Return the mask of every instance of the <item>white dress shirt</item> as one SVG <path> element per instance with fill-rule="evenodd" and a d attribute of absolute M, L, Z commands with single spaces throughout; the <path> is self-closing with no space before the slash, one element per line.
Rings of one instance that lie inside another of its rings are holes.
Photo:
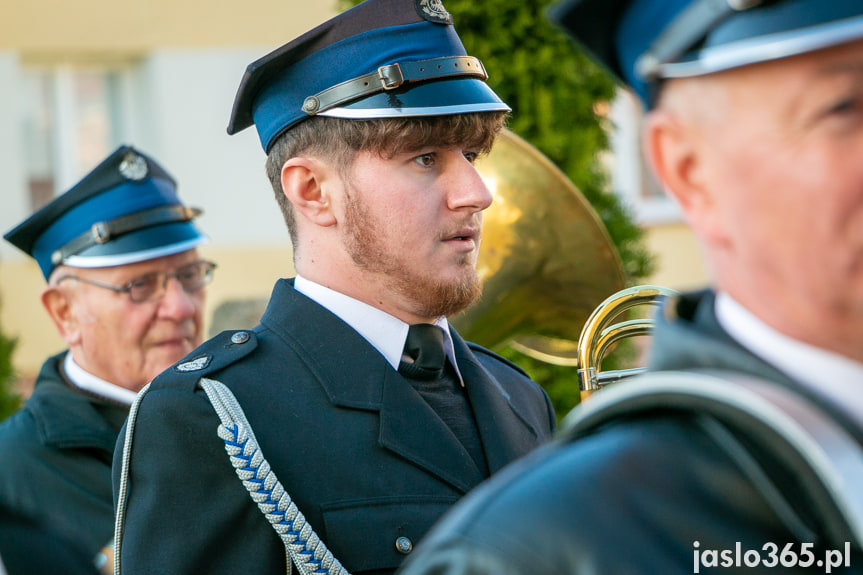
<path fill-rule="evenodd" d="M 725 331 L 747 349 L 797 381 L 810 388 L 863 425 L 863 364 L 841 355 L 800 342 L 778 332 L 766 324 L 726 293 L 718 293 L 716 300 L 716 314 L 718 322 Z"/>
<path fill-rule="evenodd" d="M 399 366 L 410 325 L 379 309 L 358 300 L 297 275 L 294 281 L 294 286 L 297 291 L 310 298 L 336 315 L 356 331 L 384 356 L 388 363 L 397 370 Z M 446 318 L 442 316 L 436 319 L 434 324 L 442 328 L 444 333 L 444 352 L 455 369 L 458 379 L 464 385 L 455 359 L 453 343 Z"/>
<path fill-rule="evenodd" d="M 86 371 L 77 364 L 72 356 L 71 352 L 66 354 L 64 365 L 64 370 L 71 383 L 79 388 L 90 392 L 94 394 L 114 401 L 122 404 L 131 406 L 137 396 L 136 392 L 121 387 L 106 381 Z"/>

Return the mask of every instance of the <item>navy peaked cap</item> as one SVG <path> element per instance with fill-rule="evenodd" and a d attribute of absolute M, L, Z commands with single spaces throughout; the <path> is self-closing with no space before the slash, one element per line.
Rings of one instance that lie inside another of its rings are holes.
<path fill-rule="evenodd" d="M 439 0 L 366 0 L 249 65 L 239 87 L 228 128 L 229 135 L 255 124 L 264 150 L 268 151 L 274 139 L 299 122 L 317 115 L 353 119 L 383 118 L 401 116 L 431 116 L 488 111 L 510 111 L 486 83 L 486 70 L 478 59 L 468 56 L 452 24 L 452 18 Z"/>
<path fill-rule="evenodd" d="M 658 84 L 664 79 L 699 76 L 746 65 L 802 54 L 863 38 L 863 0 L 561 0 L 549 8 L 550 19 L 566 31 L 601 63 L 634 91 L 647 107 L 653 106 Z"/>
<path fill-rule="evenodd" d="M 87 268 L 108 267 L 133 263 L 179 253 L 198 246 L 208 239 L 191 221 L 202 211 L 184 205 L 178 197 L 174 179 L 152 159 L 132 147 L 122 146 L 113 153 L 70 189 L 43 207 L 6 234 L 4 238 L 36 260 L 46 280 L 58 265 Z"/>

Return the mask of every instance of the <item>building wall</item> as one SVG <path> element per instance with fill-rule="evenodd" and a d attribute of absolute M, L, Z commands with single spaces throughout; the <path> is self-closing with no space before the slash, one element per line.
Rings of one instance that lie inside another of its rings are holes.
<path fill-rule="evenodd" d="M 75 0 L 0 0 L 0 49 L 12 49 L 33 57 L 47 57 L 54 61 L 58 56 L 68 59 L 94 58 L 102 60 L 141 54 L 164 47 L 278 46 L 337 13 L 336 0 L 309 1 L 291 0 L 246 0 L 239 2 L 232 0 Z"/>

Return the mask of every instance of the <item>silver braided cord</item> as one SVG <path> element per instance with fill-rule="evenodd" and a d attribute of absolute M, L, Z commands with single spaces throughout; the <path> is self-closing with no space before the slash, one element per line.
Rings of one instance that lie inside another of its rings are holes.
<path fill-rule="evenodd" d="M 131 407 L 127 418 L 121 467 L 121 473 L 114 532 L 114 575 L 121 575 L 121 563 L 120 559 L 123 534 L 125 525 L 125 514 L 127 501 L 128 475 L 131 462 L 131 449 L 135 426 L 140 403 L 150 387 L 149 383 L 141 389 Z"/>
<path fill-rule="evenodd" d="M 251 427 L 235 397 L 225 385 L 215 380 L 203 378 L 198 382 L 211 402 L 221 422 L 217 432 L 223 441 L 231 462 L 244 486 L 285 545 L 289 559 L 287 573 L 291 573 L 291 561 L 302 575 L 350 575 L 326 547 L 308 523 L 279 481 L 261 452 Z"/>

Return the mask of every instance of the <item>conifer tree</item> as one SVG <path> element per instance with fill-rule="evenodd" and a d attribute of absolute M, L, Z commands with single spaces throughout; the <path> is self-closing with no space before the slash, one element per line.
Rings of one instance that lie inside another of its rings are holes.
<path fill-rule="evenodd" d="M 20 396 L 15 392 L 14 388 L 16 380 L 16 376 L 12 362 L 12 355 L 17 342 L 16 339 L 8 337 L 2 332 L 2 326 L 0 326 L 0 422 L 4 419 L 18 408 L 20 404 Z"/>

